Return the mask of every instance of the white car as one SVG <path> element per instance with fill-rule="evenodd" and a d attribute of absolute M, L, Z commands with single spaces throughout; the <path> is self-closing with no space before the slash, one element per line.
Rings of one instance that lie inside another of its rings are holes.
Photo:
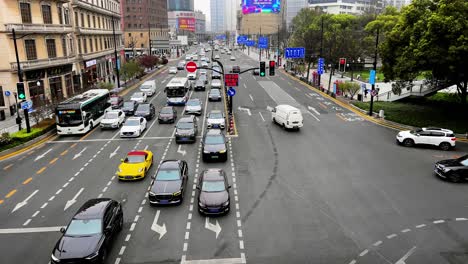
<path fill-rule="evenodd" d="M 232 53 L 232 52 L 228 50 L 227 53 L 227 55 L 231 55 Z"/>
<path fill-rule="evenodd" d="M 169 70 L 169 74 L 177 74 L 177 67 L 170 67 Z"/>
<path fill-rule="evenodd" d="M 185 59 L 186 61 L 190 61 L 192 59 L 191 55 L 186 55 Z"/>
<path fill-rule="evenodd" d="M 146 93 L 142 92 L 136 92 L 131 96 L 130 100 L 133 101 L 135 101 L 137 103 L 142 103 L 146 102 L 147 98 L 147 97 Z"/>
<path fill-rule="evenodd" d="M 121 110 L 110 110 L 105 112 L 104 116 L 100 123 L 101 130 L 102 129 L 113 129 L 118 128 L 122 125 L 125 120 L 125 113 Z"/>
<path fill-rule="evenodd" d="M 231 61 L 235 61 L 237 59 L 233 56 L 231 56 L 230 59 Z"/>
<path fill-rule="evenodd" d="M 217 89 L 221 89 L 222 87 L 222 85 L 221 80 L 217 79 L 213 79 L 211 83 L 211 87 Z"/>
<path fill-rule="evenodd" d="M 196 72 L 192 72 L 187 74 L 187 78 L 190 80 L 196 80 L 197 76 L 197 72 L 195 71 Z"/>
<path fill-rule="evenodd" d="M 201 65 L 202 68 L 208 68 L 208 66 L 209 66 L 207 62 L 202 62 Z"/>
<path fill-rule="evenodd" d="M 303 118 L 302 114 L 300 110 L 292 106 L 288 105 L 279 105 L 272 109 L 271 108 L 272 115 L 272 119 L 273 123 L 275 123 L 283 127 L 284 128 L 291 129 L 295 129 L 299 130 L 303 125 Z"/>
<path fill-rule="evenodd" d="M 202 113 L 202 104 L 200 100 L 200 99 L 195 98 L 197 99 L 191 99 L 187 101 L 185 109 L 185 114 L 190 114 L 201 115 Z"/>
<path fill-rule="evenodd" d="M 423 128 L 422 129 L 402 131 L 397 134 L 396 138 L 397 144 L 402 144 L 407 147 L 413 146 L 417 144 L 426 145 L 431 145 L 439 147 L 443 150 L 449 150 L 456 146 L 456 138 L 453 131 L 447 129 L 432 127 Z"/>
<path fill-rule="evenodd" d="M 213 110 L 209 112 L 207 116 L 207 128 L 210 129 L 215 128 L 224 129 L 225 127 L 225 120 L 224 113 L 220 110 Z"/>
<path fill-rule="evenodd" d="M 145 118 L 141 117 L 129 117 L 125 122 L 120 131 L 120 137 L 139 137 L 146 128 L 147 124 L 147 122 Z"/>
<path fill-rule="evenodd" d="M 218 60 L 219 58 L 220 60 L 220 57 L 217 53 L 217 56 L 216 54 L 214 58 Z"/>
<path fill-rule="evenodd" d="M 156 80 L 148 80 L 150 81 L 145 81 L 140 87 L 140 91 L 144 93 L 147 96 L 153 96 L 156 92 Z"/>
<path fill-rule="evenodd" d="M 207 76 L 205 75 L 207 75 L 207 70 L 202 69 L 201 71 L 200 69 L 200 76 L 203 75 Z"/>

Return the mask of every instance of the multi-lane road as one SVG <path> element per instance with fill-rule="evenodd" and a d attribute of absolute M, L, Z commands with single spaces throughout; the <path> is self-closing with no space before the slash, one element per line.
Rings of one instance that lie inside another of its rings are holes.
<path fill-rule="evenodd" d="M 404 148 L 395 144 L 395 131 L 375 125 L 278 71 L 276 76 L 262 78 L 248 73 L 242 74 L 233 103 L 238 135 L 229 137 L 228 161 L 224 163 L 204 163 L 201 159 L 201 132 L 196 143 L 179 145 L 173 140 L 174 126 L 150 121 L 146 132 L 138 139 L 120 139 L 117 131 L 102 131 L 98 128 L 82 137 L 60 137 L 24 154 L 0 162 L 0 263 L 48 263 L 52 249 L 60 236 L 59 229 L 66 224 L 81 205 L 90 198 L 107 197 L 123 202 L 124 228 L 113 244 L 107 263 L 369 263 L 468 263 L 468 205 L 466 184 L 451 184 L 440 180 L 432 174 L 433 162 L 468 152 L 468 146 L 460 143 L 454 151 L 446 152 L 429 148 Z M 189 165 L 189 181 L 183 205 L 153 208 L 146 199 L 151 176 L 140 182 L 119 182 L 114 175 L 122 157 L 135 148 L 152 150 L 156 159 L 149 173 L 153 176 L 160 161 L 166 159 L 185 159 Z M 209 218 L 198 214 L 194 185 L 200 172 L 207 168 L 221 168 L 226 171 L 231 185 L 231 212 L 225 216 Z M 272 123 L 267 107 L 283 103 L 300 107 L 304 116 L 304 127 L 298 132 L 286 131 Z M 174 75 L 169 75 L 166 69 L 155 76 L 159 92 L 149 100 L 159 109 L 166 104 L 163 88 Z M 199 98 L 203 103 L 204 113 L 198 120 L 202 132 L 206 131 L 204 114 L 211 109 L 225 110 L 225 102 L 207 102 L 207 92 L 191 92 L 191 98 Z M 259 63 L 241 52 L 235 51 L 236 61 L 229 61 L 229 55 L 220 55 L 226 69 L 238 64 L 242 69 L 255 66 Z M 185 76 L 187 72 L 181 71 L 176 76 Z M 179 119 L 184 108 L 178 107 Z"/>

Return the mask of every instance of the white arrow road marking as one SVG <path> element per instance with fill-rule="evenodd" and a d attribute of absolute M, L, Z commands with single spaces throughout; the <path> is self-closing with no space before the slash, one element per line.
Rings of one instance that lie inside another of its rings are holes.
<path fill-rule="evenodd" d="M 261 112 L 259 112 L 260 115 L 263 121 L 265 121 L 265 120 Z"/>
<path fill-rule="evenodd" d="M 73 158 L 71 159 L 74 160 L 82 155 L 82 153 L 88 148 L 86 147 L 82 149 L 79 153 L 75 154 Z"/>
<path fill-rule="evenodd" d="M 66 210 L 75 203 L 76 203 L 76 200 L 80 194 L 81 194 L 84 189 L 85 188 L 81 188 L 77 193 L 71 200 L 67 201 L 65 206 L 64 211 Z"/>
<path fill-rule="evenodd" d="M 239 105 L 238 110 L 242 111 L 246 111 L 249 116 L 251 116 L 251 112 L 250 109 L 241 107 Z"/>
<path fill-rule="evenodd" d="M 157 210 L 154 220 L 152 224 L 151 229 L 159 234 L 159 241 L 167 232 L 167 230 L 164 222 L 162 225 L 163 226 L 161 226 L 157 224 L 159 216 L 160 216 L 160 210 Z"/>
<path fill-rule="evenodd" d="M 177 152 L 182 154 L 184 157 L 186 155 L 186 151 L 185 150 L 181 150 L 182 145 L 179 145 Z"/>
<path fill-rule="evenodd" d="M 308 109 L 312 111 L 318 115 L 320 115 L 320 114 L 314 107 L 308 106 Z"/>
<path fill-rule="evenodd" d="M 318 121 L 319 121 L 321 120 L 309 111 L 306 112 L 308 113 Z"/>
<path fill-rule="evenodd" d="M 254 100 L 251 94 L 249 94 L 249 96 L 251 100 L 251 101 L 255 101 Z"/>
<path fill-rule="evenodd" d="M 12 211 L 12 213 L 19 209 L 25 205 L 27 204 L 27 202 L 40 190 L 35 190 L 32 194 L 28 196 L 25 200 L 17 204 Z"/>
<path fill-rule="evenodd" d="M 414 252 L 416 248 L 416 246 L 413 247 L 401 258 L 396 262 L 394 263 L 397 264 L 406 264 L 406 262 L 405 262 L 409 256 L 411 256 Z"/>
<path fill-rule="evenodd" d="M 209 221 L 209 217 L 206 217 L 205 225 L 205 229 L 206 228 L 216 233 L 216 239 L 217 239 L 219 234 L 221 231 L 221 226 L 219 224 L 218 220 L 216 220 L 216 225 L 210 223 Z"/>
<path fill-rule="evenodd" d="M 34 161 L 36 161 L 40 159 L 44 158 L 44 156 L 48 153 L 52 151 L 52 148 L 48 150 L 44 153 L 36 157 Z"/>
<path fill-rule="evenodd" d="M 115 152 L 110 153 L 110 154 L 109 158 L 111 158 L 117 154 L 117 152 L 120 148 L 120 146 L 119 146 L 113 151 Z"/>

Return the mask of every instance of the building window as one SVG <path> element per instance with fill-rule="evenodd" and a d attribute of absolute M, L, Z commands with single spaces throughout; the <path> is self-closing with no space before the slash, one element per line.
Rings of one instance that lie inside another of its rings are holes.
<path fill-rule="evenodd" d="M 142 42 L 141 44 L 141 48 L 144 48 L 144 44 Z"/>
<path fill-rule="evenodd" d="M 36 60 L 37 58 L 36 47 L 35 40 L 31 39 L 29 39 L 24 41 L 25 45 L 26 54 L 27 60 Z"/>
<path fill-rule="evenodd" d="M 74 12 L 75 24 L 76 27 L 79 27 L 79 20 L 78 13 L 76 12 Z"/>
<path fill-rule="evenodd" d="M 81 19 L 81 25 L 79 26 L 84 27 L 85 25 L 84 14 L 82 13 L 80 13 Z"/>
<path fill-rule="evenodd" d="M 52 20 L 51 7 L 50 5 L 43 4 L 42 7 L 42 13 L 44 24 L 52 24 Z"/>
<path fill-rule="evenodd" d="M 140 37 L 143 37 L 143 33 L 140 33 Z"/>
<path fill-rule="evenodd" d="M 84 48 L 83 46 L 84 50 L 84 53 L 87 54 L 88 52 L 87 45 L 87 41 L 85 37 L 83 40 L 83 44 Z"/>
<path fill-rule="evenodd" d="M 93 45 L 92 38 L 90 38 L 89 41 L 90 48 L 90 52 L 93 52 Z"/>
<path fill-rule="evenodd" d="M 46 43 L 48 56 L 49 58 L 53 58 L 57 57 L 56 50 L 55 39 L 46 39 Z"/>
<path fill-rule="evenodd" d="M 59 20 L 59 24 L 63 24 L 63 13 L 62 6 L 59 5 L 61 4 L 57 5 L 57 11 Z"/>
<path fill-rule="evenodd" d="M 132 36 L 131 33 L 128 33 L 128 36 L 131 37 Z"/>
<path fill-rule="evenodd" d="M 100 29 L 101 27 L 101 17 L 98 17 L 98 25 Z"/>
<path fill-rule="evenodd" d="M 96 28 L 96 23 L 95 16 L 93 16 L 93 27 Z"/>
<path fill-rule="evenodd" d="M 69 38 L 69 45 L 70 53 L 68 54 L 73 55 L 74 53 L 74 49 L 73 36 L 70 40 Z"/>
<path fill-rule="evenodd" d="M 64 24 L 69 25 L 70 23 L 70 19 L 69 10 L 68 8 L 64 8 Z"/>
<path fill-rule="evenodd" d="M 102 50 L 103 49 L 102 38 L 100 38 L 100 50 Z"/>
<path fill-rule="evenodd" d="M 89 13 L 87 16 L 87 23 L 88 21 L 87 27 L 91 27 L 91 21 Z"/>
<path fill-rule="evenodd" d="M 128 24 L 128 28 L 131 28 L 131 24 Z"/>
<path fill-rule="evenodd" d="M 98 50 L 98 41 L 96 37 L 95 39 L 95 46 L 97 52 Z"/>
<path fill-rule="evenodd" d="M 63 56 L 67 56 L 68 55 L 67 52 L 67 46 L 65 37 L 64 36 L 61 40 L 62 48 Z"/>
<path fill-rule="evenodd" d="M 82 54 L 81 37 L 80 39 L 79 37 L 78 42 L 79 53 Z"/>
<path fill-rule="evenodd" d="M 30 3 L 25 3 L 21 2 L 20 4 L 20 8 L 22 21 L 24 23 L 32 23 L 31 10 Z"/>

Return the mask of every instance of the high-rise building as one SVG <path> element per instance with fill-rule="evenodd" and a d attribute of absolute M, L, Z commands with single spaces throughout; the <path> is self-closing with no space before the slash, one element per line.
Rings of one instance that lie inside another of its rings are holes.
<path fill-rule="evenodd" d="M 211 0 L 210 4 L 211 24 L 211 31 L 214 33 L 220 33 L 225 31 L 226 29 L 226 20 L 225 11 L 226 5 L 225 0 Z"/>
<path fill-rule="evenodd" d="M 411 2 L 411 0 L 386 0 L 385 5 L 386 6 L 393 6 L 400 10 L 403 7 L 410 4 Z"/>
<path fill-rule="evenodd" d="M 62 0 L 48 1 L 31 0 L 27 1 L 0 1 L 0 42 L 2 46 L 0 54 L 0 109 L 13 111 L 14 101 L 13 93 L 16 92 L 16 83 L 21 79 L 24 83 L 27 99 L 32 100 L 35 107 L 51 102 L 57 102 L 82 91 L 99 81 L 113 81 L 115 64 L 114 49 L 114 42 L 118 51 L 123 49 L 121 37 L 120 22 L 120 3 L 116 0 L 90 2 L 82 0 L 74 0 L 70 1 Z M 5 96 L 6 91 L 10 92 L 10 97 Z M 14 52 L 18 53 L 18 64 Z M 115 31 L 115 42 L 113 32 L 113 24 Z M 16 45 L 16 49 L 14 43 L 16 38 Z M 13 34 L 15 30 L 15 40 Z"/>
<path fill-rule="evenodd" d="M 124 31 L 125 49 L 126 57 L 132 57 L 139 54 L 148 53 L 150 48 L 150 44 L 149 35 L 153 41 L 164 40 L 169 39 L 168 30 L 168 23 L 167 0 L 141 0 L 139 1 L 122 1 L 122 23 Z M 167 48 L 151 45 L 151 50 L 152 54 L 165 52 Z"/>
<path fill-rule="evenodd" d="M 293 19 L 301 9 L 309 7 L 308 6 L 308 0 L 284 0 L 285 6 L 283 7 L 287 10 L 285 10 L 285 20 L 287 28 L 289 28 Z"/>
<path fill-rule="evenodd" d="M 345 0 L 347 1 L 339 0 L 308 0 L 309 6 L 311 8 L 319 8 L 323 11 L 330 14 L 361 14 L 365 12 L 372 12 L 379 13 L 383 10 L 384 6 L 384 0 Z"/>
<path fill-rule="evenodd" d="M 167 6 L 168 11 L 194 11 L 194 0 L 167 0 Z"/>

